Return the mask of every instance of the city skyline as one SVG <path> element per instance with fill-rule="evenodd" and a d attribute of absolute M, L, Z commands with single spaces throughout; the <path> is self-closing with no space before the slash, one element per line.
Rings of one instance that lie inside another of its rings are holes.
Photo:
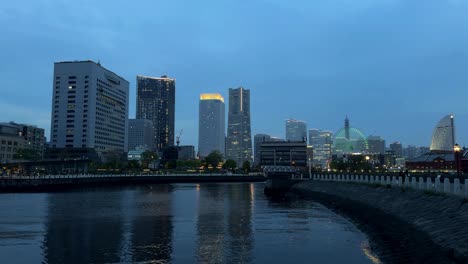
<path fill-rule="evenodd" d="M 196 145 L 198 136 L 197 119 L 198 94 L 205 89 L 218 90 L 227 99 L 227 88 L 242 85 L 252 90 L 252 134 L 263 133 L 283 137 L 283 120 L 290 116 L 307 122 L 308 126 L 334 132 L 340 128 L 342 118 L 347 115 L 353 120 L 353 124 L 369 134 L 380 135 L 388 142 L 400 141 L 405 145 L 429 145 L 433 124 L 448 113 L 454 113 L 457 118 L 457 144 L 468 144 L 468 113 L 458 101 L 468 96 L 468 76 L 463 72 L 468 66 L 466 47 L 468 36 L 456 32 L 466 32 L 465 14 L 468 10 L 468 3 L 460 1 L 430 2 L 420 5 L 406 1 L 379 2 L 355 1 L 344 8 L 335 2 L 303 2 L 299 5 L 286 8 L 282 3 L 270 0 L 266 6 L 258 2 L 251 3 L 251 10 L 241 3 L 226 8 L 219 5 L 192 5 L 194 13 L 173 14 L 169 17 L 154 17 L 148 10 L 138 11 L 129 3 L 112 6 L 113 11 L 131 10 L 140 14 L 131 22 L 120 16 L 107 13 L 106 19 L 102 19 L 102 13 L 110 7 L 104 1 L 92 5 L 71 3 L 57 12 L 51 12 L 57 7 L 45 1 L 36 1 L 30 4 L 7 2 L 0 13 L 0 22 L 16 26 L 0 29 L 6 41 L 0 44 L 8 63 L 1 66 L 0 77 L 4 82 L 3 96 L 0 100 L 0 106 L 8 111 L 2 114 L 2 120 L 33 124 L 46 129 L 46 135 L 50 135 L 50 88 L 53 62 L 59 61 L 92 59 L 113 70 L 130 82 L 130 118 L 135 118 L 136 84 L 133 76 L 140 74 L 159 76 L 166 74 L 177 79 L 176 130 L 185 129 L 182 144 Z M 236 23 L 232 11 L 242 12 L 250 21 Z M 272 17 L 280 10 L 288 19 L 279 25 Z M 174 1 L 163 4 L 163 8 L 176 9 L 185 3 Z M 438 27 L 433 27 L 424 17 L 436 17 Z M 148 46 L 162 35 L 169 37 L 163 42 Z M 206 12 L 207 16 L 201 21 L 196 11 Z M 222 19 L 223 30 L 214 22 Z M 440 90 L 447 92 L 441 101 Z M 318 12 L 316 17 L 305 11 Z M 20 56 L 16 51 L 19 47 L 23 51 Z M 86 17 L 77 14 L 93 14 Z"/>

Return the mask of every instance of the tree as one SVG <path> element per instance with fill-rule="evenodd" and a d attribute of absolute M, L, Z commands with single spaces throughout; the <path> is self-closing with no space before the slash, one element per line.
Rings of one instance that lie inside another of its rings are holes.
<path fill-rule="evenodd" d="M 222 162 L 223 158 L 222 154 L 218 151 L 213 151 L 206 157 L 205 158 L 205 162 L 207 166 L 212 166 L 213 169 L 216 169 L 219 163 Z"/>
<path fill-rule="evenodd" d="M 149 165 L 153 162 L 158 159 L 158 154 L 154 152 L 150 151 L 146 151 L 141 154 L 142 167 L 145 168 L 149 168 Z"/>
<path fill-rule="evenodd" d="M 40 159 L 41 157 L 41 156 L 37 150 L 29 149 L 18 149 L 14 155 L 13 158 L 17 160 L 23 160 L 36 161 Z"/>
<path fill-rule="evenodd" d="M 237 165 L 236 161 L 232 160 L 233 159 L 228 159 L 228 161 L 227 159 L 223 165 L 223 169 L 225 169 L 233 171 L 236 169 Z"/>
<path fill-rule="evenodd" d="M 249 173 L 251 168 L 250 162 L 248 161 L 244 161 L 243 165 L 242 168 L 243 166 L 243 171 L 247 173 Z"/>

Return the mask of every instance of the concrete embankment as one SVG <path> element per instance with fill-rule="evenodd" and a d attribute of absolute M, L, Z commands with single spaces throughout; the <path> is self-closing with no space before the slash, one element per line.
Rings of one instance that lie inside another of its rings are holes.
<path fill-rule="evenodd" d="M 377 252 L 384 263 L 468 263 L 468 202 L 458 197 L 405 189 L 363 184 L 319 181 L 304 181 L 293 186 L 292 191 L 300 196 L 317 201 L 349 217 L 361 228 L 366 232 L 376 247 Z"/>
<path fill-rule="evenodd" d="M 217 182 L 260 182 L 265 181 L 265 176 L 249 175 L 242 176 L 228 175 L 224 176 L 196 175 L 160 176 L 103 176 L 89 176 L 69 177 L 65 176 L 29 178 L 0 179 L 0 192 L 43 192 L 60 191 L 86 187 L 100 187 L 117 186 L 136 185 L 153 184 L 176 183 L 194 183 Z"/>

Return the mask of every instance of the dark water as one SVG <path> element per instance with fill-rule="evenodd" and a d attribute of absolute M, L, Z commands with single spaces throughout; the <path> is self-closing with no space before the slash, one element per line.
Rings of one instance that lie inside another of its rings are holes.
<path fill-rule="evenodd" d="M 283 201 L 269 200 L 263 193 L 263 184 L 237 183 L 233 184 L 191 184 L 159 185 L 118 189 L 92 189 L 73 192 L 42 194 L 0 194 L 0 263 L 191 263 L 380 263 L 369 250 L 366 237 L 347 220 L 318 204 L 305 200 Z"/>

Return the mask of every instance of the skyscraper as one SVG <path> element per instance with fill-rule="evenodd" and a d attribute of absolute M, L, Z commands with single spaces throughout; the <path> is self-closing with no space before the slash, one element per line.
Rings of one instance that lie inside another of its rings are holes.
<path fill-rule="evenodd" d="M 58 62 L 54 64 L 54 76 L 51 133 L 51 149 L 68 148 L 72 149 L 81 148 L 90 148 L 95 150 L 102 160 L 106 160 L 107 155 L 120 155 L 127 151 L 128 102 L 129 82 L 111 71 L 92 61 L 73 61 L 69 62 Z"/>
<path fill-rule="evenodd" d="M 286 140 L 289 141 L 306 141 L 307 137 L 307 132 L 306 123 L 302 121 L 292 119 L 288 119 L 287 121 L 286 119 Z"/>
<path fill-rule="evenodd" d="M 369 153 L 374 154 L 385 154 L 385 140 L 381 138 L 383 137 L 377 136 L 369 135 L 367 139 L 369 148 Z"/>
<path fill-rule="evenodd" d="M 229 101 L 228 124 L 228 129 L 226 147 L 226 159 L 233 159 L 241 167 L 245 161 L 251 162 L 252 156 L 252 142 L 251 135 L 250 112 L 250 90 L 245 89 L 241 87 L 235 89 L 229 88 Z"/>
<path fill-rule="evenodd" d="M 155 150 L 154 139 L 154 128 L 152 120 L 142 119 L 129 119 L 129 123 L 128 134 L 129 138 L 128 141 L 128 149 L 131 150 L 141 149 L 144 150 L 153 151 Z"/>
<path fill-rule="evenodd" d="M 390 150 L 393 151 L 396 156 L 396 158 L 401 158 L 403 155 L 403 148 L 401 143 L 399 142 L 394 142 L 390 144 Z"/>
<path fill-rule="evenodd" d="M 168 146 L 174 146 L 175 116 L 175 79 L 169 78 L 165 75 L 159 78 L 138 75 L 137 78 L 137 110 L 136 119 L 148 119 L 153 121 L 154 129 L 154 134 L 155 144 L 157 151 L 161 152 Z"/>
<path fill-rule="evenodd" d="M 311 146 L 313 150 L 313 163 L 312 161 L 314 167 L 318 167 L 323 169 L 328 167 L 329 162 L 331 158 L 332 152 L 332 132 L 328 131 L 324 131 L 317 129 L 309 129 L 309 146 Z"/>
<path fill-rule="evenodd" d="M 224 99 L 220 94 L 214 93 L 206 93 L 200 95 L 199 110 L 199 132 L 198 149 L 200 157 L 206 157 L 213 151 L 218 151 L 224 155 L 225 153 L 225 110 Z"/>

